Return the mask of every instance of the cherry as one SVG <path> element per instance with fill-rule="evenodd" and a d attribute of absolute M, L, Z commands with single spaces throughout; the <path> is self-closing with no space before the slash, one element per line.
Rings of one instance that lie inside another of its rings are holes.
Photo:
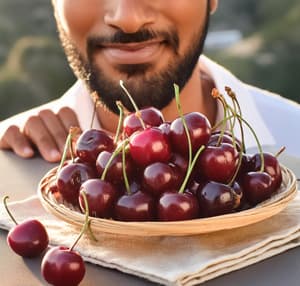
<path fill-rule="evenodd" d="M 6 209 L 9 215 L 16 225 L 9 232 L 7 238 L 7 242 L 11 249 L 17 254 L 23 257 L 35 257 L 39 255 L 45 251 L 47 247 L 49 242 L 49 238 L 46 230 L 43 224 L 39 221 L 35 219 L 30 219 L 18 224 L 12 216 L 7 207 L 6 202 L 9 196 L 5 196 L 3 200 Z"/>
<path fill-rule="evenodd" d="M 130 113 L 130 114 L 125 117 L 123 124 L 123 129 L 125 134 L 129 137 L 135 132 L 139 130 L 143 130 L 145 126 L 146 128 L 149 127 L 160 126 L 164 121 L 163 115 L 162 115 L 161 111 L 153 107 L 148 107 L 141 109 L 137 112 Z M 144 123 L 144 126 L 142 126 L 141 121 L 141 119 Z"/>
<path fill-rule="evenodd" d="M 85 203 L 82 195 L 84 190 L 84 194 L 85 193 L 89 208 L 89 215 L 94 217 L 107 218 L 112 218 L 113 208 L 114 204 L 118 196 L 118 193 L 115 187 L 110 183 L 106 181 L 99 179 L 91 179 L 84 182 L 81 187 L 79 197 L 79 202 L 81 209 L 85 211 Z"/>
<path fill-rule="evenodd" d="M 276 157 L 273 154 L 269 153 L 263 153 L 264 159 L 264 171 L 270 175 L 272 179 L 272 188 L 277 189 L 279 188 L 282 182 L 282 174 L 279 162 Z M 259 171 L 261 168 L 261 158 L 260 154 L 256 154 L 251 158 L 251 162 L 253 165 L 253 171 Z"/>
<path fill-rule="evenodd" d="M 167 136 L 157 127 L 152 127 L 146 129 L 142 131 L 137 132 L 132 135 L 129 140 L 129 148 L 132 159 L 140 166 L 146 166 L 152 163 L 157 162 L 167 162 L 170 158 L 171 152 Z"/>
<path fill-rule="evenodd" d="M 226 130 L 222 136 L 221 131 L 216 131 L 211 134 L 208 144 L 209 145 L 215 146 L 219 144 L 217 143 L 227 143 L 232 145 L 236 144 L 235 147 L 239 153 L 240 150 L 241 152 L 241 147 L 242 143 L 236 138 L 233 139 L 232 134 L 229 132 L 227 131 Z"/>
<path fill-rule="evenodd" d="M 206 145 L 208 143 L 211 133 L 211 128 L 210 124 L 208 120 L 205 116 L 200 113 L 196 112 L 191 112 L 183 116 L 187 126 L 191 141 L 192 147 L 192 152 L 195 153 L 202 145 Z M 170 133 L 171 143 L 174 149 L 181 154 L 187 156 L 189 152 L 189 149 L 187 137 L 181 116 L 172 121 L 170 128 Z"/>
<path fill-rule="evenodd" d="M 73 286 L 77 286 L 82 280 L 85 274 L 85 267 L 84 262 L 82 258 L 79 253 L 70 250 L 69 248 L 61 246 L 57 246 L 59 247 L 54 247 L 47 252 L 42 261 L 41 272 L 45 280 L 49 283 L 56 286 L 66 286 L 64 285 Z"/>
<path fill-rule="evenodd" d="M 233 187 L 222 183 L 210 181 L 199 185 L 198 192 L 197 190 L 201 214 L 205 217 L 217 216 L 233 212 L 240 204 L 240 195 L 235 191 Z"/>
<path fill-rule="evenodd" d="M 222 143 L 218 146 L 208 145 L 204 150 L 199 157 L 197 164 L 199 170 L 205 178 L 209 181 L 214 181 L 224 183 L 228 183 L 232 178 L 236 170 L 238 164 L 239 154 L 235 148 L 230 144 L 226 143 Z"/>
<path fill-rule="evenodd" d="M 176 221 L 194 219 L 199 217 L 199 205 L 196 197 L 191 193 L 187 192 L 181 193 L 169 191 L 162 194 L 158 202 L 158 219 L 161 221 Z"/>
<path fill-rule="evenodd" d="M 81 134 L 77 140 L 75 148 L 77 156 L 83 161 L 86 162 L 91 162 L 91 163 L 95 162 L 99 153 L 104 150 L 111 151 L 114 149 L 114 142 L 112 137 L 108 135 L 109 134 L 102 130 L 92 129 L 88 129 Z"/>
<path fill-rule="evenodd" d="M 74 205 L 78 205 L 78 201 L 79 191 L 81 184 L 87 180 L 95 177 L 95 173 L 93 169 L 89 165 L 81 163 L 71 163 L 61 168 L 57 175 L 56 183 L 59 192 L 63 198 L 65 200 L 70 203 Z"/>
<path fill-rule="evenodd" d="M 251 205 L 255 205 L 271 197 L 271 196 L 276 189 L 274 189 L 272 178 L 268 173 L 264 172 L 249 172 L 244 175 L 244 176 L 242 180 L 242 186 L 246 199 Z"/>
<path fill-rule="evenodd" d="M 171 189 L 176 186 L 175 185 L 177 177 L 175 176 L 174 169 L 166 163 L 156 162 L 152 164 L 147 166 L 144 171 L 142 185 L 151 193 L 155 196 L 159 196 L 165 191 L 169 189 Z"/>
<path fill-rule="evenodd" d="M 115 205 L 114 213 L 117 220 L 126 221 L 152 221 L 155 217 L 155 202 L 152 196 L 143 191 L 138 191 L 129 194 L 125 194 L 118 199 Z"/>
<path fill-rule="evenodd" d="M 119 184 L 123 182 L 124 181 L 123 172 L 122 153 L 118 153 L 114 158 L 108 167 L 105 177 L 106 180 L 111 182 L 114 184 Z M 107 151 L 102 151 L 98 156 L 96 162 L 96 168 L 100 177 L 102 175 L 112 155 L 112 153 Z M 129 153 L 126 153 L 125 168 L 126 173 L 129 178 L 131 179 L 134 168 L 134 164 L 131 158 Z"/>

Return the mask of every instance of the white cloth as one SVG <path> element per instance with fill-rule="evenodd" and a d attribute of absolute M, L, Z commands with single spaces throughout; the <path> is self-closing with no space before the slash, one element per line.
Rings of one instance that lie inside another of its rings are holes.
<path fill-rule="evenodd" d="M 178 237 L 155 237 L 139 238 L 127 236 L 98 234 L 98 242 L 94 242 L 84 235 L 76 247 L 86 261 L 106 267 L 120 270 L 164 285 L 185 286 L 196 285 L 224 274 L 242 268 L 300 245 L 300 193 L 285 210 L 273 217 L 261 222 L 246 227 L 196 236 Z M 9 208 L 19 223 L 31 217 L 38 219 L 45 225 L 49 234 L 51 245 L 59 245 L 72 246 L 80 230 L 74 228 L 52 216 L 43 209 L 38 198 L 34 196 L 26 200 L 9 204 Z M 10 229 L 13 225 L 2 204 L 0 204 L 0 228 Z"/>
<path fill-rule="evenodd" d="M 199 64 L 204 67 L 207 73 L 211 76 L 217 87 L 225 96 L 224 87 L 230 86 L 237 95 L 242 110 L 243 116 L 255 130 L 259 139 L 263 146 L 271 146 L 279 148 L 286 145 L 286 152 L 290 155 L 300 157 L 300 148 L 297 146 L 300 141 L 300 132 L 298 125 L 300 121 L 300 105 L 273 93 L 244 84 L 226 69 L 202 55 L 199 60 Z M 81 128 L 85 129 L 89 128 L 93 112 L 93 104 L 89 94 L 82 81 L 78 80 L 60 99 L 54 101 L 25 112 L 0 123 L 0 137 L 6 126 L 11 125 L 13 121 L 17 126 L 22 126 L 26 118 L 31 114 L 37 114 L 39 110 L 47 108 L 57 111 L 62 107 L 67 106 L 71 107 L 77 114 Z M 247 148 L 252 148 L 256 146 L 256 141 L 251 133 L 246 127 L 245 138 Z M 94 128 L 99 128 L 100 126 L 98 121 L 94 120 Z M 218 119 L 222 119 L 222 112 L 219 112 Z M 234 133 L 239 134 L 239 127 Z"/>

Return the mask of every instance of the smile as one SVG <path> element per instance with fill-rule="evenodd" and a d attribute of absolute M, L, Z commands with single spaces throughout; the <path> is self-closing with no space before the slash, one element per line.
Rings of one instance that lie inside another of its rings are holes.
<path fill-rule="evenodd" d="M 143 64 L 152 62 L 157 59 L 163 45 L 163 41 L 148 41 L 146 42 L 122 44 L 124 43 L 112 44 L 105 44 L 101 46 L 101 51 L 102 49 L 103 54 L 107 59 L 107 60 L 113 64 L 127 64 L 125 65 L 132 64 Z"/>

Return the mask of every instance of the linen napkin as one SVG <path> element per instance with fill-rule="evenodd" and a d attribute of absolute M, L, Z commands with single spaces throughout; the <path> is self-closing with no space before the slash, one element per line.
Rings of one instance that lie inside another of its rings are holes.
<path fill-rule="evenodd" d="M 300 192 L 291 203 L 280 213 L 264 221 L 248 226 L 236 229 L 194 236 L 180 237 L 138 237 L 103 234 L 97 234 L 98 242 L 91 240 L 88 235 L 83 236 L 76 248 L 86 261 L 106 267 L 115 269 L 147 279 L 165 285 L 195 285 L 219 276 L 255 263 L 300 245 Z M 58 219 L 44 210 L 37 196 L 34 196 L 22 201 L 9 203 L 9 207 L 18 222 L 30 218 L 35 218 L 41 221 L 46 227 L 48 231 L 51 245 L 60 245 L 71 246 L 77 237 L 80 230 Z M 0 204 L 0 228 L 9 230 L 13 225 L 4 208 L 3 204 Z"/>

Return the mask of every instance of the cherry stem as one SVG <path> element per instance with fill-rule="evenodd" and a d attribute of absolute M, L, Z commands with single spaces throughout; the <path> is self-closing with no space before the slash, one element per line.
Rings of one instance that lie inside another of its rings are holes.
<path fill-rule="evenodd" d="M 107 163 L 101 176 L 101 180 L 105 180 L 106 175 L 110 166 L 112 162 L 115 158 L 122 150 L 123 146 L 127 140 L 126 140 L 122 142 L 121 143 L 114 151 L 111 155 Z"/>
<path fill-rule="evenodd" d="M 79 128 L 77 127 L 70 127 L 68 136 L 67 136 L 63 152 L 62 158 L 60 162 L 60 164 L 57 170 L 56 174 L 58 174 L 61 169 L 63 166 L 66 160 L 67 154 L 69 149 L 70 153 L 71 156 L 73 162 L 74 160 L 74 154 L 72 146 L 72 140 L 74 136 L 78 133 L 79 133 Z"/>
<path fill-rule="evenodd" d="M 203 150 L 205 149 L 205 145 L 202 145 L 198 150 L 195 155 L 191 163 L 191 164 L 187 170 L 184 180 L 180 188 L 178 193 L 184 193 L 185 189 L 191 174 L 194 167 L 196 163 L 198 158 Z"/>
<path fill-rule="evenodd" d="M 188 145 L 188 170 L 191 166 L 192 162 L 192 145 L 190 136 L 186 122 L 186 121 L 183 114 L 180 101 L 180 95 L 179 86 L 176 84 L 174 84 L 175 96 L 177 108 L 179 115 L 182 121 L 183 126 L 187 137 Z"/>
<path fill-rule="evenodd" d="M 9 200 L 9 196 L 6 195 L 3 199 L 3 203 L 6 210 L 9 216 L 13 222 L 17 225 L 19 224 L 17 222 L 8 208 L 7 203 L 8 198 Z"/>
<path fill-rule="evenodd" d="M 88 228 L 90 223 L 89 216 L 89 210 L 88 203 L 86 195 L 84 191 L 81 191 L 81 195 L 83 196 L 85 209 L 85 220 L 82 228 L 80 233 L 75 241 L 69 250 L 70 252 L 73 251 L 74 247 L 76 246 L 78 242 L 81 238 Z"/>
<path fill-rule="evenodd" d="M 216 88 L 213 88 L 211 93 L 212 97 L 220 101 L 222 105 L 223 109 L 224 115 L 223 119 L 227 118 L 227 115 L 228 111 L 225 103 L 223 97 L 222 98 L 219 92 Z M 220 146 L 223 137 L 226 129 L 226 126 L 227 120 L 222 120 L 221 123 L 222 127 L 221 128 L 220 135 L 219 137 L 216 145 L 219 146 Z"/>
<path fill-rule="evenodd" d="M 129 184 L 127 175 L 126 170 L 126 152 L 125 148 L 127 143 L 125 144 L 126 143 L 122 144 L 122 169 L 124 181 L 125 186 L 127 194 L 130 195 L 131 193 L 130 187 Z"/>
<path fill-rule="evenodd" d="M 140 111 L 133 99 L 132 97 L 124 85 L 124 83 L 121 79 L 120 81 L 120 85 L 121 87 L 124 91 L 128 97 L 130 101 L 134 108 L 136 117 L 138 118 L 140 122 L 143 129 L 147 129 L 146 128 L 144 121 L 142 120 Z"/>
<path fill-rule="evenodd" d="M 285 151 L 286 147 L 284 146 L 283 145 L 275 155 L 276 159 L 277 158 Z"/>
<path fill-rule="evenodd" d="M 119 101 L 117 101 L 116 104 L 119 110 L 119 117 L 118 124 L 115 137 L 114 140 L 115 145 L 118 142 L 121 132 L 123 122 L 124 114 L 124 109 L 122 103 Z"/>
<path fill-rule="evenodd" d="M 93 92 L 91 95 L 92 98 L 94 102 L 94 105 L 92 117 L 90 125 L 90 129 L 92 129 L 94 124 L 94 120 L 96 115 L 97 107 L 99 103 L 99 99 L 96 93 L 97 92 Z"/>
<path fill-rule="evenodd" d="M 228 95 L 232 100 L 234 104 L 234 106 L 237 106 L 238 112 L 236 112 L 236 108 L 235 107 L 235 112 L 238 113 L 241 118 L 243 118 L 242 113 L 242 111 L 239 103 L 237 99 L 236 95 L 229 86 L 225 87 L 225 89 Z M 242 139 L 241 137 L 242 143 L 242 149 L 244 153 L 246 151 L 245 144 L 244 133 L 241 134 Z"/>

